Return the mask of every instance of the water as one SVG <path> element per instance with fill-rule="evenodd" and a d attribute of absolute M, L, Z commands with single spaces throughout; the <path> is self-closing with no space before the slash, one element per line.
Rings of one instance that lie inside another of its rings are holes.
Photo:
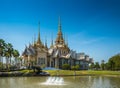
<path fill-rule="evenodd" d="M 46 81 L 47 82 L 40 83 L 43 85 L 65 85 L 65 83 L 63 77 L 48 77 Z"/>
<path fill-rule="evenodd" d="M 120 77 L 114 76 L 79 76 L 73 77 L 75 76 L 72 76 L 68 77 L 4 77 L 6 78 L 2 77 L 0 79 L 0 88 L 120 88 Z"/>

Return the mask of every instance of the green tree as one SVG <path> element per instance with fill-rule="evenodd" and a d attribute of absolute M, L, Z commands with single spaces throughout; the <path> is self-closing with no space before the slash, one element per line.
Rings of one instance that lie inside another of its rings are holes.
<path fill-rule="evenodd" d="M 94 70 L 95 66 L 94 63 L 91 63 L 89 67 L 91 70 Z"/>
<path fill-rule="evenodd" d="M 13 45 L 11 43 L 7 43 L 2 39 L 0 39 L 0 61 L 2 64 L 3 67 L 3 57 L 7 58 L 6 59 L 6 66 L 7 68 L 10 64 L 11 66 L 11 60 L 12 56 L 18 57 L 19 56 L 19 52 L 18 51 L 13 49 Z M 9 64 L 9 62 L 10 62 L 10 63 Z"/>
<path fill-rule="evenodd" d="M 15 57 L 15 64 L 17 64 L 18 58 L 20 54 L 19 54 L 18 50 L 14 49 L 12 54 L 13 54 L 14 59 Z"/>
<path fill-rule="evenodd" d="M 20 57 L 17 57 L 17 59 L 19 63 L 20 66 L 22 66 L 22 60 L 24 60 Z"/>
<path fill-rule="evenodd" d="M 109 59 L 108 64 L 110 69 L 108 70 L 120 70 L 120 54 L 118 54 L 113 56 Z"/>
<path fill-rule="evenodd" d="M 5 48 L 5 41 L 2 39 L 0 39 L 0 56 L 1 68 L 2 70 L 3 64 L 3 60 Z"/>
<path fill-rule="evenodd" d="M 9 51 L 5 50 L 5 54 L 6 62 L 6 67 L 8 70 L 9 66 L 9 57 L 10 57 L 8 52 Z"/>
<path fill-rule="evenodd" d="M 107 61 L 107 63 L 105 63 L 105 70 L 110 70 L 110 65 Z"/>
<path fill-rule="evenodd" d="M 99 62 L 96 62 L 95 65 L 95 69 L 97 70 L 101 69 L 100 68 Z"/>
<path fill-rule="evenodd" d="M 4 52 L 6 59 L 6 67 L 8 70 L 11 65 L 11 58 L 13 55 L 13 47 L 11 43 L 6 43 L 5 46 L 5 52 Z"/>
<path fill-rule="evenodd" d="M 11 66 L 11 60 L 13 53 L 13 47 L 11 43 L 8 43 L 7 46 L 8 52 L 9 54 L 10 64 Z"/>
<path fill-rule="evenodd" d="M 104 62 L 106 61 L 102 60 L 101 63 L 101 70 L 105 70 L 105 63 Z"/>

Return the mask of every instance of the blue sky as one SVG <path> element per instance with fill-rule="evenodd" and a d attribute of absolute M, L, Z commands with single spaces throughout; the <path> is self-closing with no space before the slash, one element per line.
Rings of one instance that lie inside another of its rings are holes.
<path fill-rule="evenodd" d="M 21 54 L 25 47 L 25 43 L 27 45 L 33 40 L 34 36 L 34 34 L 37 38 L 38 30 L 38 21 L 40 21 L 41 40 L 44 42 L 45 40 L 45 35 L 46 37 L 48 42 L 48 46 L 50 45 L 51 41 L 51 36 L 53 33 L 53 39 L 55 40 L 57 34 L 58 24 L 58 19 L 59 15 L 61 17 L 61 21 L 63 34 L 65 34 L 68 38 L 69 45 L 70 49 L 76 50 L 78 52 L 84 52 L 94 58 L 95 61 L 99 61 L 99 62 L 104 59 L 106 61 L 112 56 L 118 53 L 120 53 L 120 1 L 118 0 L 0 0 L 0 38 L 2 38 L 7 42 L 11 42 L 15 48 L 19 50 Z"/>

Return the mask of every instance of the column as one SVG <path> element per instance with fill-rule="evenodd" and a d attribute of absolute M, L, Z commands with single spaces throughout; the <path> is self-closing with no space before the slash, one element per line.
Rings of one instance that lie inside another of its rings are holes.
<path fill-rule="evenodd" d="M 53 58 L 50 58 L 50 62 L 49 63 L 51 68 L 51 59 Z"/>
<path fill-rule="evenodd" d="M 47 68 L 47 58 L 48 60 L 47 56 L 45 59 L 45 64 Z"/>
<path fill-rule="evenodd" d="M 55 58 L 55 68 L 59 67 L 58 66 L 58 58 Z"/>

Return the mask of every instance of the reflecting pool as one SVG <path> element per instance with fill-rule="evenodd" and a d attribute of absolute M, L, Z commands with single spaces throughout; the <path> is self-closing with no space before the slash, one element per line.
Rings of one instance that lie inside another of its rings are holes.
<path fill-rule="evenodd" d="M 1 77 L 0 80 L 0 88 L 120 88 L 120 77 L 114 76 L 79 76 L 73 77 L 75 76 L 71 76 L 67 77 Z"/>

